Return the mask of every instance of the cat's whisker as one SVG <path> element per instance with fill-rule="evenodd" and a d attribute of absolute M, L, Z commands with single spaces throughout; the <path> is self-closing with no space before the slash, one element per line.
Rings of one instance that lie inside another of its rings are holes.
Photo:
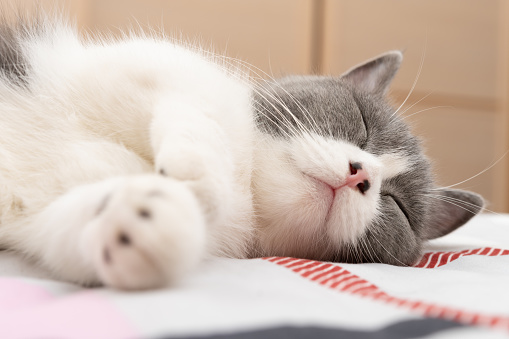
<path fill-rule="evenodd" d="M 266 107 L 262 106 L 264 110 L 268 112 L 282 124 L 282 126 L 279 126 L 275 125 L 282 131 L 283 131 L 282 127 L 286 127 L 289 130 L 295 135 L 303 134 L 307 132 L 301 128 L 299 129 L 296 128 L 300 126 L 294 126 L 288 119 L 285 115 L 281 113 L 279 109 L 269 100 L 268 100 L 258 91 L 254 89 L 253 89 L 259 96 L 265 100 L 265 102 L 269 104 L 275 110 L 273 111 L 269 111 Z M 259 112 L 258 107 L 254 108 Z M 279 117 L 283 118 L 284 120 L 283 122 Z M 273 112 L 280 113 L 277 115 Z"/>
<path fill-rule="evenodd" d="M 457 202 L 470 207 L 478 209 L 479 208 L 483 208 L 482 206 L 465 201 L 457 198 L 451 197 L 445 195 L 433 194 L 421 194 L 424 196 L 435 198 L 439 198 L 445 200 L 449 200 L 455 202 Z"/>
<path fill-rule="evenodd" d="M 355 248 L 352 243 L 347 243 L 346 246 L 347 248 L 344 261 L 349 262 L 353 262 L 360 261 L 360 257 L 355 249 Z M 341 253 L 338 253 L 338 258 L 340 254 Z M 342 252 L 340 251 L 338 250 L 338 252 Z"/>
<path fill-rule="evenodd" d="M 328 237 L 326 233 L 327 232 L 315 232 L 313 236 L 313 238 L 315 238 L 314 244 L 317 244 L 315 245 L 323 250 L 321 250 L 323 258 L 325 258 L 325 255 L 330 252 L 331 248 L 331 245 Z"/>
<path fill-rule="evenodd" d="M 296 135 L 300 133 L 304 133 L 304 127 L 295 117 L 290 111 L 288 107 L 271 92 L 262 87 L 257 87 L 256 85 L 252 86 L 252 90 L 262 98 L 270 105 L 273 107 L 275 112 L 279 113 L 279 115 L 285 119 L 285 122 L 275 116 L 274 112 L 270 112 L 272 116 L 273 116 L 285 127 L 292 131 Z M 287 117 L 280 112 L 275 105 L 262 94 L 261 91 L 267 95 L 275 101 L 292 116 L 297 123 L 297 127 L 301 130 L 299 132 L 294 125 L 289 121 Z M 232 66 L 232 64 L 229 60 L 235 60 L 240 63 L 242 61 L 234 59 L 225 57 L 224 62 Z M 248 82 L 246 81 L 247 85 L 252 85 Z M 228 72 L 228 69 L 223 69 Z M 277 124 L 275 124 L 278 128 Z M 268 111 L 267 109 L 264 110 Z"/>
<path fill-rule="evenodd" d="M 284 110 L 291 116 L 299 128 L 301 133 L 306 133 L 311 134 L 307 127 L 298 119 L 295 116 L 288 107 L 282 100 L 274 89 L 273 85 L 278 85 L 280 89 L 284 91 L 287 96 L 294 101 L 310 124 L 313 132 L 317 134 L 317 124 L 313 117 L 305 107 L 281 86 L 277 84 L 276 80 L 270 75 L 259 68 L 245 61 L 225 56 L 220 56 L 221 60 L 231 66 L 233 65 L 232 61 L 242 65 L 257 76 L 259 80 L 264 81 L 266 85 L 270 87 L 273 91 L 269 91 L 262 86 L 255 88 L 253 88 L 256 93 L 271 105 L 280 115 L 284 117 L 287 122 L 284 126 L 290 129 L 290 126 L 293 126 L 283 114 L 260 93 L 260 90 L 263 90 L 265 94 L 269 95 L 277 104 L 281 105 Z M 271 79 L 274 81 L 272 82 L 268 81 L 260 75 L 257 71 L 261 72 Z M 282 122 L 279 118 L 278 121 Z M 214 53 L 208 52 L 210 54 Z"/>
<path fill-rule="evenodd" d="M 273 83 L 270 83 L 265 80 L 264 80 L 268 86 L 272 89 L 272 97 L 276 102 L 277 103 L 283 107 L 284 109 L 291 117 L 303 133 L 309 133 L 309 131 L 307 127 L 298 119 L 297 118 L 289 108 L 281 99 L 276 92 L 273 87 Z"/>
<path fill-rule="evenodd" d="M 471 210 L 464 206 L 460 205 L 460 204 L 450 200 L 443 196 L 433 196 L 435 199 L 446 202 L 457 207 L 462 209 L 472 214 L 476 214 L 475 211 L 476 210 Z"/>
<path fill-rule="evenodd" d="M 467 205 L 474 208 L 481 208 L 485 209 L 482 206 L 472 203 L 456 198 L 443 195 L 433 194 L 421 194 L 424 196 L 433 197 L 437 197 L 445 199 L 449 199 L 449 200 L 461 203 L 465 205 Z M 488 209 L 487 211 L 489 211 Z M 494 211 L 493 213 L 495 213 Z"/>
<path fill-rule="evenodd" d="M 384 262 L 379 256 L 376 251 L 367 241 L 367 238 L 365 241 L 366 250 L 367 249 L 371 260 L 374 262 L 382 263 Z M 375 258 L 376 260 L 376 261 L 374 260 Z"/>
<path fill-rule="evenodd" d="M 404 263 L 396 257 L 388 250 L 385 247 L 377 238 L 375 234 L 372 238 L 381 246 L 386 253 L 402 266 L 406 267 L 410 267 L 408 264 Z M 387 228 L 387 225 L 384 219 L 382 217 L 381 222 L 381 224 L 383 228 Z M 382 260 L 381 262 L 383 262 Z"/>
<path fill-rule="evenodd" d="M 405 113 L 413 107 L 431 95 L 434 91 L 431 91 L 422 98 L 415 102 L 404 110 L 398 115 L 403 116 L 404 116 Z"/>
<path fill-rule="evenodd" d="M 279 101 L 280 100 L 275 97 L 271 97 L 276 101 L 276 104 L 279 104 L 284 110 L 288 112 L 293 121 L 296 122 L 296 125 L 292 124 L 291 122 L 286 115 L 281 112 L 275 105 L 264 97 L 262 96 L 263 99 L 273 107 L 275 112 L 279 114 L 283 119 L 285 119 L 286 123 L 285 127 L 289 128 L 294 130 L 296 135 L 309 133 L 306 128 L 291 112 L 289 108 L 283 103 Z M 266 91 L 266 89 L 262 90 Z"/>
<path fill-rule="evenodd" d="M 275 115 L 274 116 L 273 112 L 268 110 L 267 108 L 263 107 L 263 109 L 271 114 L 271 116 L 269 116 L 265 113 L 257 109 L 256 111 L 260 114 L 262 115 L 270 121 L 277 127 L 279 128 L 280 132 L 284 134 L 289 138 L 291 138 L 291 135 L 287 132 L 278 124 L 273 120 L 272 119 L 271 117 L 273 117 L 279 121 L 280 123 L 284 125 L 282 121 Z"/>
<path fill-rule="evenodd" d="M 264 99 L 264 101 L 271 105 L 275 112 L 280 113 L 277 116 L 274 112 L 269 110 L 265 107 L 261 106 L 266 112 L 270 114 L 271 118 L 266 114 L 260 111 L 259 106 L 257 107 L 251 105 L 253 108 L 255 110 L 271 121 L 274 125 L 276 127 L 289 138 L 291 136 L 285 131 L 284 131 L 282 127 L 285 127 L 291 132 L 295 135 L 302 133 L 301 131 L 297 130 L 295 126 L 289 121 L 285 115 L 281 114 L 279 110 L 277 108 L 271 101 L 266 98 L 264 94 L 271 96 L 272 94 L 264 88 L 257 88 L 256 86 L 252 86 L 252 91 Z M 223 71 L 231 73 L 232 71 L 223 67 Z M 278 121 L 282 126 L 278 125 L 271 117 L 272 117 Z M 251 85 L 248 81 L 244 81 L 245 84 L 251 86 Z M 285 121 L 281 120 L 279 116 L 286 120 Z M 273 99 L 277 100 L 276 98 Z"/>
<path fill-rule="evenodd" d="M 427 43 L 427 37 L 425 43 L 425 44 L 421 58 L 419 68 L 416 77 L 410 90 L 408 94 L 402 103 L 391 116 L 391 117 L 397 114 L 398 114 L 399 110 L 403 107 L 413 92 L 415 88 L 423 68 L 425 56 L 426 55 Z"/>
<path fill-rule="evenodd" d="M 361 238 L 359 242 L 358 242 L 362 250 L 362 253 L 366 253 L 365 254 L 370 262 L 377 262 L 375 261 L 381 262 L 377 255 L 369 245 L 366 240 L 365 238 Z M 355 251 L 358 257 L 357 262 L 359 262 L 364 261 L 361 259 L 363 259 L 360 251 Z"/>
<path fill-rule="evenodd" d="M 287 91 L 281 86 L 277 84 L 277 81 L 273 77 L 254 65 L 247 63 L 246 61 L 225 57 L 226 59 L 235 61 L 242 64 L 258 77 L 259 80 L 263 81 L 273 90 L 271 94 L 279 97 L 277 98 L 281 99 L 274 90 L 273 85 L 278 85 L 278 87 L 280 89 L 291 99 L 294 101 L 301 111 L 312 127 L 313 131 L 316 133 L 317 124 L 313 117 L 306 108 Z M 306 128 L 293 114 L 285 104 L 281 100 L 277 100 L 278 103 L 285 107 L 287 112 L 292 115 L 295 121 L 300 124 L 300 127 Z M 259 71 L 270 79 L 273 81 L 268 81 L 256 71 Z"/>
<path fill-rule="evenodd" d="M 442 108 L 455 108 L 452 106 L 433 106 L 435 107 L 431 107 L 424 109 L 418 111 L 403 117 L 403 119 L 406 119 L 413 116 L 423 112 L 435 109 Z"/>
<path fill-rule="evenodd" d="M 508 150 L 497 160 L 492 164 L 491 165 L 480 172 L 474 175 L 469 178 L 455 184 L 438 188 L 432 189 L 435 190 L 439 190 L 445 188 L 451 188 L 460 185 L 473 179 L 486 172 L 492 168 L 500 162 L 509 152 L 509 150 Z"/>
<path fill-rule="evenodd" d="M 477 209 L 481 208 L 480 212 L 487 212 L 491 214 L 498 215 L 502 216 L 503 214 L 496 212 L 485 207 L 470 203 L 460 199 L 455 198 L 442 195 L 430 194 L 425 194 L 425 196 L 441 199 L 442 199 L 442 201 L 450 202 L 448 201 L 460 203 L 468 206 L 474 208 L 474 209 L 475 210 L 470 212 L 476 215 Z"/>
<path fill-rule="evenodd" d="M 294 101 L 308 121 L 313 127 L 313 131 L 316 133 L 318 131 L 314 130 L 319 127 L 318 126 L 312 114 L 292 95 L 284 88 L 281 86 L 277 87 L 280 89 Z M 271 84 L 278 84 L 275 78 L 259 68 L 246 62 L 242 60 L 238 60 L 252 70 L 253 68 L 261 72 L 273 81 L 271 83 L 265 79 L 256 72 L 253 72 L 258 75 L 261 80 L 266 82 L 272 88 Z"/>

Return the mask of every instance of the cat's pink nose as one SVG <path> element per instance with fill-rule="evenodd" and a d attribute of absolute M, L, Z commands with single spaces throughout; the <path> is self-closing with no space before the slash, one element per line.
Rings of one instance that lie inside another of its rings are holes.
<path fill-rule="evenodd" d="M 346 185 L 352 188 L 357 187 L 363 195 L 371 186 L 369 182 L 367 173 L 362 167 L 361 163 L 355 162 L 350 164 L 350 176 L 347 177 L 346 181 Z"/>

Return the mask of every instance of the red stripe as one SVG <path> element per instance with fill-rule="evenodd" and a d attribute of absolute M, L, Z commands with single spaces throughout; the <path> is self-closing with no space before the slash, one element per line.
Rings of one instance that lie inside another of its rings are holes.
<path fill-rule="evenodd" d="M 431 317 L 438 317 L 438 316 L 440 312 L 440 308 L 437 306 L 433 304 L 430 304 L 428 308 L 426 309 L 425 314 L 426 316 Z"/>
<path fill-rule="evenodd" d="M 351 274 L 351 273 L 346 270 L 343 270 L 339 273 L 335 274 L 332 276 L 328 278 L 323 280 L 324 281 L 320 281 L 320 285 L 321 284 L 323 285 L 332 280 L 335 280 L 337 278 L 342 277 L 340 276 Z"/>
<path fill-rule="evenodd" d="M 302 274 L 303 277 L 307 277 L 312 274 L 323 271 L 328 269 L 332 266 L 334 266 L 331 264 L 326 264 L 322 266 L 310 271 L 306 272 Z"/>
<path fill-rule="evenodd" d="M 392 303 L 396 298 L 392 296 L 388 295 L 385 296 L 385 301 L 388 303 Z"/>
<path fill-rule="evenodd" d="M 503 321 L 501 317 L 493 317 L 490 321 L 490 325 L 493 326 L 498 325 L 496 324 Z"/>
<path fill-rule="evenodd" d="M 385 293 L 383 293 L 379 295 L 378 295 L 376 299 L 381 300 L 386 302 L 390 302 L 391 298 L 388 294 L 384 292 Z"/>
<path fill-rule="evenodd" d="M 387 295 L 386 294 L 385 292 L 380 291 L 372 295 L 372 298 L 376 300 L 378 299 L 382 299 L 382 298 Z M 377 289 L 378 291 L 378 286 Z"/>
<path fill-rule="evenodd" d="M 420 301 L 414 301 L 392 296 L 381 290 L 377 286 L 373 284 L 366 286 L 359 286 L 370 282 L 355 275 L 339 266 L 331 264 L 327 264 L 320 266 L 322 263 L 317 261 L 299 260 L 295 263 L 293 262 L 294 258 L 271 258 L 264 258 L 264 259 L 275 264 L 287 267 L 304 277 L 320 272 L 323 272 L 309 279 L 323 285 L 333 281 L 329 288 L 359 296 L 366 297 L 400 307 L 409 309 L 429 317 L 435 317 L 448 319 L 471 325 L 481 325 L 501 328 L 509 332 L 509 317 L 493 316 L 474 313 L 433 304 Z M 469 250 L 458 252 L 448 252 L 426 253 L 433 257 L 426 267 L 437 267 L 465 255 L 474 255 L 478 253 L 490 254 L 491 248 L 480 248 L 482 249 Z M 500 250 L 498 251 L 492 251 L 491 255 L 509 255 L 509 250 Z M 291 269 L 298 264 L 309 263 L 302 267 Z M 344 282 L 349 282 L 340 288 L 335 288 Z M 425 256 L 421 261 L 417 266 L 424 264 Z M 324 281 L 318 281 L 325 277 Z M 437 259 L 442 255 L 441 260 Z M 355 289 L 356 285 L 360 287 Z M 333 265 L 332 269 L 328 270 Z"/>
<path fill-rule="evenodd" d="M 364 296 L 368 294 L 370 294 L 376 291 L 377 289 L 377 287 L 371 284 L 370 285 L 361 287 L 356 290 L 352 290 L 351 293 L 359 294 L 360 295 Z"/>
<path fill-rule="evenodd" d="M 349 273 L 350 273 L 350 276 L 343 277 L 343 278 L 338 281 L 334 282 L 330 287 L 333 288 L 335 288 L 344 283 L 349 281 L 353 279 L 356 281 L 359 277 L 348 272 Z"/>
<path fill-rule="evenodd" d="M 449 262 L 455 261 L 456 260 L 465 254 L 463 253 L 459 252 L 461 253 L 455 253 L 450 257 L 450 261 Z"/>
<path fill-rule="evenodd" d="M 276 261 L 273 261 L 279 265 L 284 265 L 295 260 L 298 260 L 294 258 L 282 258 L 280 259 L 284 259 L 283 260 L 275 262 Z"/>
<path fill-rule="evenodd" d="M 485 248 L 481 248 L 469 250 L 465 250 L 458 252 L 431 252 L 425 253 L 420 261 L 413 267 L 420 268 L 434 268 L 442 266 L 447 264 L 458 259 L 463 256 L 477 255 L 494 256 L 509 255 L 509 250 L 498 249 L 494 248 L 487 247 Z"/>
<path fill-rule="evenodd" d="M 472 324 L 477 325 L 479 324 L 479 320 L 480 316 L 479 314 L 474 314 L 472 319 L 471 322 Z"/>
<path fill-rule="evenodd" d="M 472 314 L 468 312 L 458 312 L 454 318 L 450 320 L 452 320 L 458 322 L 471 322 Z"/>
<path fill-rule="evenodd" d="M 310 260 L 306 260 L 301 259 L 297 260 L 297 261 L 287 265 L 285 265 L 285 267 L 290 268 L 304 264 L 308 262 L 310 262 Z"/>
<path fill-rule="evenodd" d="M 423 303 L 419 301 L 414 301 L 416 302 L 413 302 L 409 305 L 412 310 L 414 310 L 418 308 L 423 305 Z"/>
<path fill-rule="evenodd" d="M 439 256 L 444 252 L 436 252 L 431 255 L 431 258 L 429 262 L 426 267 L 429 268 L 435 268 L 438 261 Z"/>
<path fill-rule="evenodd" d="M 301 272 L 303 270 L 307 270 L 309 269 L 320 265 L 324 263 L 318 262 L 313 262 L 312 260 L 312 262 L 308 264 L 301 267 L 295 268 L 292 270 L 295 272 Z"/>
<path fill-rule="evenodd" d="M 431 253 L 425 253 L 422 258 L 420 262 L 416 265 L 414 266 L 420 268 L 427 266 L 427 263 L 431 255 Z"/>
<path fill-rule="evenodd" d="M 266 258 L 262 258 L 262 259 L 270 261 L 270 262 L 274 262 L 281 259 L 281 257 L 264 257 Z"/>
<path fill-rule="evenodd" d="M 360 284 L 364 284 L 368 282 L 367 281 L 363 279 L 359 279 L 359 280 L 352 282 L 348 284 L 341 289 L 342 291 L 346 291 L 346 290 L 350 289 L 350 288 Z M 351 291 L 351 293 L 359 293 L 356 291 Z"/>
<path fill-rule="evenodd" d="M 436 267 L 442 266 L 448 263 L 448 259 L 450 258 L 451 253 L 443 253 L 439 258 L 439 260 Z"/>
<path fill-rule="evenodd" d="M 466 254 L 469 255 L 476 254 L 474 255 L 480 254 L 480 252 L 484 249 L 480 248 L 478 249 L 474 249 L 470 251 L 470 253 L 467 252 Z"/>
<path fill-rule="evenodd" d="M 313 261 L 310 260 L 300 260 L 298 261 L 293 263 L 289 265 L 284 265 L 289 268 L 290 268 L 304 264 L 311 262 Z"/>
<path fill-rule="evenodd" d="M 337 272 L 342 270 L 342 267 L 338 266 L 335 266 L 334 268 L 326 272 L 324 272 L 316 276 L 311 279 L 312 281 L 316 281 L 320 279 L 325 276 L 334 272 Z"/>

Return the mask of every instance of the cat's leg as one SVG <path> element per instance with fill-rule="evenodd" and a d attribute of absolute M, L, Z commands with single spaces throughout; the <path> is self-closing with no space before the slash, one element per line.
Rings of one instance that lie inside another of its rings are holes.
<path fill-rule="evenodd" d="M 181 182 L 152 174 L 125 178 L 108 194 L 104 196 L 95 218 L 90 221 L 85 232 L 83 247 L 92 251 L 92 259 L 102 281 L 112 286 L 128 289 L 136 289 L 158 287 L 176 282 L 199 263 L 204 256 L 206 231 L 205 222 L 194 194 Z"/>
<path fill-rule="evenodd" d="M 231 209 L 234 198 L 234 164 L 231 151 L 231 146 L 227 136 L 221 126 L 205 112 L 204 108 L 190 98 L 183 98 L 169 97 L 159 102 L 155 109 L 151 133 L 151 140 L 155 157 L 155 167 L 157 172 L 165 176 L 185 182 L 194 192 L 200 203 L 209 227 L 223 223 Z"/>
<path fill-rule="evenodd" d="M 31 220 L 25 220 L 25 225 L 19 224 L 1 232 L 13 247 L 37 259 L 58 278 L 83 284 L 103 283 L 113 287 L 128 289 L 139 289 L 163 286 L 174 281 L 191 269 L 202 259 L 205 239 L 205 224 L 195 197 L 183 183 L 151 174 L 110 179 L 93 184 L 79 186 L 64 194 Z"/>

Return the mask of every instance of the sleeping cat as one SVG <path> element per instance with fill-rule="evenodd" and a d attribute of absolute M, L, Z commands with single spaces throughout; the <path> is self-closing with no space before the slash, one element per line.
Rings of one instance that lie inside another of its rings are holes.
<path fill-rule="evenodd" d="M 57 278 L 85 285 L 103 284 L 122 289 L 155 288 L 173 283 L 206 259 L 215 256 L 242 258 L 262 256 L 290 256 L 344 262 L 375 262 L 410 266 L 420 258 L 422 242 L 450 233 L 481 210 L 483 199 L 472 192 L 435 188 L 429 164 L 418 141 L 384 96 L 402 60 L 402 54 L 394 50 L 356 67 L 341 76 L 292 76 L 256 85 L 231 60 L 156 37 L 102 38 L 99 42 L 81 39 L 73 28 L 65 23 L 43 19 L 0 27 L 0 246 L 36 260 Z"/>

